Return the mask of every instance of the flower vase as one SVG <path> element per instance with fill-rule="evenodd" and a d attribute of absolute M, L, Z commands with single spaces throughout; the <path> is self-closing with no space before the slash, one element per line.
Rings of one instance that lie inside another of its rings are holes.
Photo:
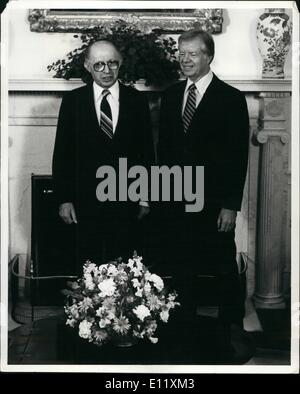
<path fill-rule="evenodd" d="M 136 338 L 131 336 L 132 335 L 118 335 L 113 338 L 113 345 L 117 347 L 126 348 L 134 346 L 137 342 Z"/>
<path fill-rule="evenodd" d="M 265 9 L 265 11 L 259 18 L 256 33 L 259 51 L 263 59 L 263 63 L 262 78 L 284 78 L 284 64 L 291 45 L 292 25 L 289 17 L 284 11 L 284 9 Z"/>

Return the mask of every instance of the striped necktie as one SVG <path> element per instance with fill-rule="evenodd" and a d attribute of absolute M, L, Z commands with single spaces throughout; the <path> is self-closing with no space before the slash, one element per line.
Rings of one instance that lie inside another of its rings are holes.
<path fill-rule="evenodd" d="M 110 93 L 109 90 L 105 89 L 102 93 L 102 99 L 100 107 L 100 127 L 103 132 L 111 139 L 113 138 L 113 131 L 112 114 L 110 106 L 108 102 L 107 97 Z"/>
<path fill-rule="evenodd" d="M 185 134 L 187 132 L 192 119 L 195 111 L 196 109 L 196 88 L 195 84 L 191 84 L 188 90 L 189 91 L 183 115 L 183 122 L 184 130 Z"/>

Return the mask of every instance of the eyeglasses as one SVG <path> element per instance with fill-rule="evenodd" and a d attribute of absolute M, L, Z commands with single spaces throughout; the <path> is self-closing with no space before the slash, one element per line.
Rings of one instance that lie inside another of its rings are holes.
<path fill-rule="evenodd" d="M 100 61 L 93 64 L 94 71 L 99 72 L 104 71 L 106 64 L 110 70 L 115 70 L 119 68 L 119 61 L 115 60 L 111 60 L 107 62 L 104 62 Z"/>

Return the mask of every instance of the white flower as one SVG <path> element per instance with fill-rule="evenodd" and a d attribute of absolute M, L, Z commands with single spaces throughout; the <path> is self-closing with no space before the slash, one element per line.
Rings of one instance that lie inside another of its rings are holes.
<path fill-rule="evenodd" d="M 98 275 L 98 266 L 97 268 L 96 264 L 88 262 L 88 264 L 85 264 L 84 267 L 84 274 L 89 274 L 93 272 L 96 275 Z"/>
<path fill-rule="evenodd" d="M 150 313 L 150 310 L 144 305 L 140 305 L 133 309 L 133 311 L 140 320 L 142 321 L 146 318 L 145 317 L 152 315 Z"/>
<path fill-rule="evenodd" d="M 135 260 L 135 264 L 138 270 L 142 271 L 144 270 L 144 266 L 142 262 L 141 264 L 141 258 L 135 258 L 137 259 L 133 259 Z"/>
<path fill-rule="evenodd" d="M 140 286 L 140 283 L 138 279 L 134 278 L 133 280 L 132 278 L 133 287 L 136 288 Z"/>
<path fill-rule="evenodd" d="M 115 331 L 121 334 L 126 334 L 130 328 L 131 326 L 129 322 L 128 318 L 127 318 L 123 316 L 118 319 L 117 317 L 114 321 L 113 327 Z"/>
<path fill-rule="evenodd" d="M 92 299 L 88 297 L 84 297 L 84 299 L 83 300 L 79 302 L 78 307 L 79 305 L 79 310 L 83 312 L 88 312 L 86 311 L 90 308 L 93 308 L 93 304 Z"/>
<path fill-rule="evenodd" d="M 99 296 L 104 298 L 104 297 L 113 295 L 116 288 L 116 286 L 113 279 L 111 277 L 110 279 L 106 279 L 99 283 L 98 286 L 100 292 Z"/>
<path fill-rule="evenodd" d="M 152 320 L 149 324 L 147 328 L 146 327 L 146 331 L 148 335 L 148 336 L 152 336 L 154 332 L 155 332 L 157 328 L 157 324 L 155 320 Z"/>
<path fill-rule="evenodd" d="M 143 339 L 145 335 L 146 334 L 144 330 L 140 332 L 135 330 L 133 330 L 133 336 L 134 336 L 138 338 Z"/>
<path fill-rule="evenodd" d="M 127 264 L 129 268 L 133 269 L 132 268 L 134 267 L 135 263 L 133 259 L 129 259 L 128 262 L 128 264 Z"/>
<path fill-rule="evenodd" d="M 91 334 L 91 329 L 92 323 L 88 322 L 87 320 L 83 320 L 79 325 L 79 336 L 85 339 L 86 339 L 90 338 Z"/>
<path fill-rule="evenodd" d="M 87 289 L 91 291 L 94 290 L 95 286 L 95 282 L 94 284 L 93 279 L 91 275 L 90 274 L 86 274 L 85 276 L 84 274 L 85 278 L 84 282 Z"/>
<path fill-rule="evenodd" d="M 140 256 L 136 256 L 135 255 L 134 260 L 138 266 L 138 264 L 143 264 L 140 262 L 144 259 Z"/>
<path fill-rule="evenodd" d="M 123 269 L 119 271 L 118 272 L 116 276 L 116 281 L 122 283 L 122 282 L 126 282 L 128 280 L 128 276 L 126 272 Z"/>
<path fill-rule="evenodd" d="M 115 276 L 118 272 L 118 270 L 115 265 L 109 265 L 107 272 L 107 275 L 110 276 Z"/>
<path fill-rule="evenodd" d="M 176 299 L 177 295 L 176 293 L 170 293 L 168 296 L 168 300 L 170 301 L 174 301 Z"/>
<path fill-rule="evenodd" d="M 114 309 L 107 309 L 103 306 L 97 309 L 99 310 L 96 311 L 96 315 L 101 318 L 105 318 L 111 320 L 114 318 L 114 314 L 116 309 L 114 306 L 112 308 Z"/>
<path fill-rule="evenodd" d="M 101 318 L 100 319 L 99 322 L 99 326 L 100 328 L 104 328 L 111 324 L 111 323 L 115 316 L 114 313 L 115 313 L 115 309 L 114 307 L 114 311 L 107 309 L 106 308 L 102 306 L 103 307 L 98 308 L 97 312 L 96 310 L 96 315 Z"/>
<path fill-rule="evenodd" d="M 156 295 L 151 294 L 148 298 L 147 303 L 148 304 L 151 311 L 160 309 L 161 305 L 161 303 L 159 299 Z"/>
<path fill-rule="evenodd" d="M 176 296 L 177 298 L 177 294 L 175 291 L 174 293 L 170 293 L 167 298 L 168 302 L 167 303 L 167 308 L 170 309 L 176 308 L 174 307 L 176 306 L 180 306 L 180 303 L 179 302 L 175 302 Z"/>
<path fill-rule="evenodd" d="M 178 306 L 176 305 L 180 306 L 180 303 L 178 302 L 171 301 L 167 303 L 167 305 L 168 309 L 172 309 L 176 307 L 174 306 Z"/>
<path fill-rule="evenodd" d="M 143 292 L 142 288 L 138 288 L 135 294 L 137 297 L 142 297 L 143 293 Z"/>
<path fill-rule="evenodd" d="M 151 285 L 148 283 L 146 283 L 144 287 L 145 294 L 150 294 L 151 292 Z"/>
<path fill-rule="evenodd" d="M 76 323 L 76 320 L 72 319 L 67 319 L 66 324 L 67 325 L 68 325 L 72 327 L 74 327 Z"/>
<path fill-rule="evenodd" d="M 150 281 L 149 280 L 151 276 L 150 272 L 148 271 L 146 271 L 144 276 L 146 281 Z"/>
<path fill-rule="evenodd" d="M 96 312 L 96 314 L 99 318 L 100 317 L 104 316 L 106 312 L 106 307 L 105 309 L 102 305 L 102 307 L 99 307 Z"/>
<path fill-rule="evenodd" d="M 103 264 L 101 265 L 100 265 L 98 269 L 100 274 L 106 274 L 107 272 L 108 264 Z"/>
<path fill-rule="evenodd" d="M 68 309 L 68 312 L 71 314 L 72 318 L 76 319 L 80 319 L 79 318 L 78 306 L 75 304 L 71 305 Z"/>
<path fill-rule="evenodd" d="M 127 266 L 133 271 L 136 272 L 142 271 L 143 269 L 143 264 L 141 262 L 142 258 L 140 257 L 136 257 L 133 259 L 129 259 L 128 262 Z M 137 274 L 136 276 L 138 276 Z"/>
<path fill-rule="evenodd" d="M 101 319 L 100 319 L 99 323 L 99 327 L 102 328 L 104 328 L 111 323 L 111 320 L 107 318 L 103 318 Z"/>
<path fill-rule="evenodd" d="M 169 314 L 168 310 L 163 310 L 165 311 L 160 312 L 160 317 L 162 321 L 166 323 L 168 322 Z"/>
<path fill-rule="evenodd" d="M 164 287 L 164 283 L 160 276 L 159 276 L 155 274 L 151 274 L 150 279 L 149 277 L 149 281 L 152 281 L 154 285 L 158 290 L 159 291 L 161 291 Z"/>
<path fill-rule="evenodd" d="M 114 297 L 108 297 L 103 300 L 102 305 L 104 307 L 108 310 L 109 310 L 113 313 L 116 313 L 114 312 L 116 308 L 115 306 L 115 303 L 116 301 Z"/>
<path fill-rule="evenodd" d="M 131 270 L 134 274 L 135 277 L 141 276 L 142 275 L 142 271 L 141 269 L 137 267 L 133 267 Z"/>
<path fill-rule="evenodd" d="M 156 344 L 158 342 L 158 338 L 153 337 L 149 337 L 149 341 L 150 339 L 151 343 Z"/>

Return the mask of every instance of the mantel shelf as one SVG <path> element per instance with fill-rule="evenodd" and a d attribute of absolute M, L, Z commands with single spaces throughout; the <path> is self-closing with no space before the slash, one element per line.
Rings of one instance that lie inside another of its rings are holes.
<path fill-rule="evenodd" d="M 79 79 L 73 79 L 67 80 L 55 78 L 46 78 L 9 78 L 9 91 L 14 92 L 27 92 L 34 91 L 53 92 L 68 91 L 79 87 L 83 85 L 83 82 Z M 248 79 L 222 77 L 220 76 L 224 81 L 244 92 L 292 92 L 292 83 L 291 79 L 254 79 L 248 78 Z M 134 85 L 138 90 L 145 91 L 159 91 L 163 89 L 151 86 L 145 86 L 144 81 L 139 81 Z"/>

